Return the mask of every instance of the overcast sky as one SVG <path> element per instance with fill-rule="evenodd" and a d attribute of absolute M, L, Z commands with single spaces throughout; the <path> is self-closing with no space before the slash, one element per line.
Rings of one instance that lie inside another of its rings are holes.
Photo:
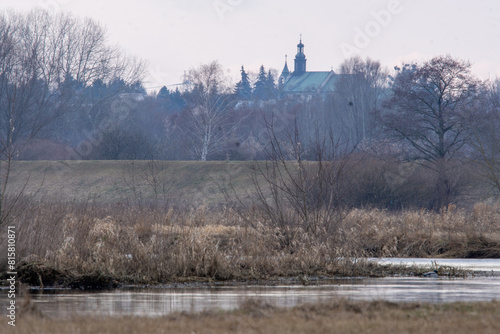
<path fill-rule="evenodd" d="M 403 61 L 422 60 L 445 54 L 469 60 L 473 63 L 473 70 L 480 78 L 500 78 L 500 1 L 495 0 L 288 0 L 16 0 L 0 0 L 0 8 L 27 10 L 38 7 L 47 9 L 53 12 L 66 11 L 82 17 L 92 17 L 107 27 L 110 42 L 121 46 L 124 51 L 149 61 L 149 72 L 145 80 L 147 90 L 158 90 L 161 86 L 180 83 L 183 71 L 217 59 L 236 81 L 242 64 L 248 71 L 257 72 L 260 65 L 281 71 L 286 53 L 293 71 L 293 60 L 300 34 L 304 43 L 308 71 L 337 69 L 343 60 L 353 55 L 369 56 L 391 69 Z"/>

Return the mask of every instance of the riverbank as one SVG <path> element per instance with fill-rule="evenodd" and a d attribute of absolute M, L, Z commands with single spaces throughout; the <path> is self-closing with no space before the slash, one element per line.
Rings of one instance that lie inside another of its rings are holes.
<path fill-rule="evenodd" d="M 158 207 L 91 203 L 39 202 L 25 206 L 13 224 L 16 228 L 17 271 L 21 282 L 33 286 L 61 286 L 79 289 L 111 288 L 124 284 L 162 284 L 176 282 L 270 281 L 282 278 L 295 278 L 307 284 L 308 277 L 380 277 L 394 275 L 419 275 L 425 270 L 394 265 L 386 266 L 354 259 L 373 257 L 500 258 L 500 210 L 498 206 L 478 203 L 470 213 L 451 207 L 438 213 L 426 211 L 407 211 L 395 212 L 355 209 L 342 211 L 332 225 L 319 225 L 307 230 L 302 226 L 273 224 L 265 214 L 258 210 L 237 211 L 229 208 L 210 209 L 202 208 L 185 210 Z M 447 276 L 464 276 L 463 272 L 448 268 L 432 268 Z M 7 234 L 2 231 L 0 244 L 4 247 Z"/>
<path fill-rule="evenodd" d="M 500 305 L 498 301 L 475 303 L 430 304 L 424 303 L 394 303 L 382 301 L 362 302 L 339 300 L 323 303 L 302 305 L 292 308 L 279 308 L 258 300 L 247 300 L 241 303 L 239 309 L 232 311 L 211 310 L 199 313 L 178 313 L 158 318 L 144 317 L 75 317 L 66 320 L 54 319 L 28 313 L 21 316 L 16 323 L 16 333 L 40 334 L 45 333 L 118 333 L 122 334 L 131 333 L 218 333 L 304 333 L 420 333 L 429 330 L 435 333 L 500 333 Z M 7 323 L 3 321 L 0 325 L 0 332 L 8 332 Z"/>

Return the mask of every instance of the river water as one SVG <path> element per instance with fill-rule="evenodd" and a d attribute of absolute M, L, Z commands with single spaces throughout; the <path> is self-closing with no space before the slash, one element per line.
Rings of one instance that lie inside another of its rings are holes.
<path fill-rule="evenodd" d="M 48 316 L 59 318 L 74 315 L 113 316 L 125 315 L 148 316 L 159 316 L 179 311 L 195 312 L 207 309 L 234 309 L 247 299 L 256 298 L 281 307 L 289 307 L 305 303 L 323 302 L 337 298 L 343 298 L 351 300 L 385 300 L 399 302 L 433 302 L 437 303 L 461 301 L 483 301 L 500 300 L 500 259 L 489 260 L 401 259 L 368 259 L 384 263 L 389 263 L 428 266 L 436 261 L 438 265 L 454 266 L 482 272 L 473 277 L 452 279 L 443 277 L 433 278 L 411 277 L 396 277 L 373 279 L 334 279 L 322 281 L 314 281 L 309 285 L 305 286 L 297 284 L 257 285 L 224 285 L 151 288 L 126 288 L 105 292 L 84 292 L 60 289 L 38 291 L 33 289 L 32 296 L 39 309 Z M 3 289 L 0 293 L 0 305 L 7 305 L 7 291 Z"/>
<path fill-rule="evenodd" d="M 413 265 L 423 267 L 429 267 L 434 265 L 454 267 L 466 270 L 470 270 L 481 274 L 485 274 L 489 276 L 500 276 L 500 259 L 439 259 L 417 258 L 369 258 L 368 261 L 373 261 L 381 264 L 406 265 Z"/>

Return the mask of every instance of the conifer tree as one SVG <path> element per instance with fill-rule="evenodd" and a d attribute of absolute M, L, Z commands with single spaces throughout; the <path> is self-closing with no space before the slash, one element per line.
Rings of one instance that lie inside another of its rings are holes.
<path fill-rule="evenodd" d="M 277 89 L 274 77 L 270 70 L 268 72 L 266 83 L 267 88 L 268 98 L 273 99 L 277 97 Z"/>
<path fill-rule="evenodd" d="M 165 86 L 163 86 L 160 90 L 157 95 L 157 98 L 162 99 L 166 99 L 168 98 L 170 93 L 167 87 Z"/>
<path fill-rule="evenodd" d="M 252 90 L 248 77 L 248 75 L 245 71 L 243 65 L 241 68 L 241 79 L 236 85 L 234 93 L 236 97 L 242 100 L 246 100 L 250 99 L 252 94 Z"/>
<path fill-rule="evenodd" d="M 258 78 L 254 86 L 254 90 L 253 91 L 254 97 L 258 100 L 267 100 L 269 99 L 268 88 L 268 77 L 267 77 L 265 69 L 263 65 L 261 65 L 259 72 Z"/>
<path fill-rule="evenodd" d="M 170 101 L 170 93 L 167 87 L 165 86 L 163 86 L 157 94 L 156 99 L 157 97 L 157 101 L 162 108 L 167 109 Z"/>

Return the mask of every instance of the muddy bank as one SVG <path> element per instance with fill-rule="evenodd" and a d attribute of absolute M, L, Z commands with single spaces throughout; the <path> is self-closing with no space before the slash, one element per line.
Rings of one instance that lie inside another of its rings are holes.
<path fill-rule="evenodd" d="M 224 280 L 219 280 L 213 277 L 194 276 L 174 277 L 161 281 L 145 278 L 138 280 L 128 277 L 112 276 L 97 272 L 85 274 L 80 274 L 73 270 L 59 270 L 41 262 L 33 263 L 22 262 L 17 269 L 19 282 L 28 286 L 42 288 L 67 288 L 79 290 L 109 290 L 132 285 L 140 286 L 183 287 L 196 287 L 217 284 L 227 285 L 240 284 L 261 284 L 265 285 L 288 284 L 299 284 L 308 285 L 321 284 L 329 280 L 337 278 L 376 278 L 394 276 L 420 276 L 432 269 L 438 271 L 440 276 L 449 277 L 469 277 L 473 275 L 472 271 L 446 266 L 423 267 L 399 265 L 395 264 L 383 265 L 369 261 L 360 260 L 355 263 L 351 263 L 349 266 L 339 267 L 334 271 L 327 272 L 322 270 L 312 274 L 308 272 L 295 272 L 291 275 L 285 276 L 277 276 L 263 275 L 259 277 L 251 276 L 244 272 L 239 276 Z M 3 284 L 5 273 L 0 275 Z"/>
<path fill-rule="evenodd" d="M 22 262 L 17 268 L 17 273 L 18 281 L 21 283 L 31 287 L 48 288 L 68 288 L 82 290 L 92 290 L 113 289 L 123 285 L 116 278 L 98 273 L 82 274 L 78 274 L 69 270 L 59 270 L 39 262 L 37 263 L 30 263 Z M 4 282 L 5 272 L 1 275 Z"/>

